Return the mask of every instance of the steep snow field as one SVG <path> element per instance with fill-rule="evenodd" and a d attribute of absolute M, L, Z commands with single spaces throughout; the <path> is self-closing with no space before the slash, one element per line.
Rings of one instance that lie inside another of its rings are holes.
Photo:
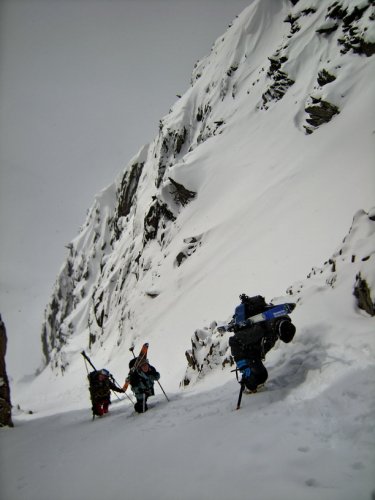
<path fill-rule="evenodd" d="M 73 241 L 46 312 L 42 346 L 49 364 L 36 378 L 17 384 L 14 401 L 20 405 L 13 430 L 0 430 L 1 447 L 7 450 L 1 472 L 2 493 L 7 500 L 88 499 L 170 500 L 278 499 L 369 500 L 375 495 L 374 410 L 374 318 L 359 307 L 353 291 L 362 279 L 370 288 L 369 302 L 375 302 L 374 121 L 374 58 L 342 49 L 353 31 L 374 40 L 374 9 L 368 1 L 340 1 L 341 17 L 334 17 L 328 1 L 300 0 L 293 8 L 289 1 L 254 0 L 215 43 L 210 54 L 195 67 L 191 87 L 161 121 L 159 136 L 135 155 L 122 175 L 98 195 L 79 236 Z M 259 394 L 244 395 L 241 410 L 235 411 L 239 387 L 230 366 L 220 366 L 228 352 L 227 337 L 216 330 L 216 322 L 228 322 L 241 293 L 265 295 L 267 301 L 298 303 L 291 317 L 298 330 L 292 344 L 279 344 L 266 357 L 269 381 Z M 80 353 L 84 348 L 98 368 L 107 367 L 121 385 L 125 379 L 132 344 L 137 350 L 144 341 L 150 342 L 149 360 L 161 371 L 161 383 L 172 401 L 167 402 L 159 388 L 147 415 L 135 415 L 129 400 L 114 399 L 110 415 L 91 422 L 85 367 Z M 207 333 L 199 348 L 205 356 L 198 370 L 189 369 L 184 355 L 197 328 Z M 321 127 L 310 123 L 307 109 L 325 102 L 338 111 Z M 170 178 L 197 195 L 186 204 L 176 201 Z M 348 12 L 368 8 L 346 28 Z M 320 35 L 315 30 L 337 23 L 336 31 Z M 336 77 L 331 83 L 321 82 L 323 68 Z M 191 383 L 183 389 L 180 385 L 188 372 Z M 219 354 L 213 359 L 210 347 L 220 345 Z"/>
<path fill-rule="evenodd" d="M 244 395 L 241 410 L 235 411 L 239 387 L 231 370 L 212 367 L 198 383 L 179 391 L 176 379 L 170 377 L 167 364 L 158 367 L 162 374 L 161 383 L 170 398 L 168 402 L 157 385 L 148 414 L 136 415 L 128 399 L 114 397 L 109 416 L 92 421 L 89 399 L 82 360 L 78 360 L 73 369 L 61 378 L 46 370 L 36 379 L 18 388 L 24 407 L 15 412 L 16 429 L 0 430 L 3 458 L 1 471 L 2 497 L 10 500 L 85 499 L 144 499 L 203 500 L 250 497 L 264 500 L 285 499 L 369 500 L 375 493 L 373 474 L 375 465 L 374 399 L 375 353 L 373 318 L 357 308 L 352 285 L 359 272 L 370 283 L 374 282 L 375 272 L 366 256 L 375 254 L 375 222 L 359 211 L 345 240 L 322 268 L 314 268 L 309 278 L 295 284 L 290 291 L 298 304 L 292 315 L 298 332 L 292 344 L 279 344 L 267 357 L 269 380 L 264 389 L 254 395 Z M 130 354 L 127 360 L 119 359 L 109 367 L 120 385 Z M 148 355 L 153 363 L 153 342 Z"/>
<path fill-rule="evenodd" d="M 123 499 L 178 500 L 201 500 L 255 498 L 261 500 L 286 499 L 369 500 L 374 486 L 373 421 L 368 400 L 375 372 L 374 367 L 365 369 L 358 367 L 350 375 L 320 391 L 319 397 L 309 396 L 310 384 L 320 384 L 329 368 L 320 371 L 321 360 L 315 359 L 304 365 L 302 356 L 292 362 L 293 376 L 284 372 L 284 378 L 271 380 L 266 391 L 244 397 L 241 411 L 234 411 L 237 387 L 232 377 L 217 388 L 209 383 L 184 395 L 171 393 L 172 401 L 168 404 L 162 395 L 157 395 L 149 412 L 143 415 L 135 415 L 129 402 L 113 402 L 110 415 L 91 423 L 88 410 L 74 410 L 62 413 L 69 405 L 56 407 L 58 414 L 42 417 L 18 417 L 16 430 L 1 433 L 2 446 L 7 448 L 7 456 L 2 465 L 2 498 L 12 500 Z M 320 346 L 316 340 L 310 342 L 305 352 L 314 358 L 314 346 Z M 272 378 L 278 373 L 276 368 L 270 372 Z M 308 375 L 309 383 L 301 382 Z M 329 364 L 332 370 L 335 362 L 331 360 Z"/>
<path fill-rule="evenodd" d="M 231 314 L 241 292 L 265 295 L 267 299 L 284 294 L 287 287 L 295 281 L 303 278 L 312 266 L 321 264 L 346 234 L 355 213 L 360 209 L 370 210 L 374 203 L 375 183 L 373 125 L 374 96 L 371 84 L 374 74 L 374 58 L 348 51 L 342 54 L 341 38 L 347 36 L 344 21 L 338 21 L 338 30 L 328 36 L 316 33 L 330 13 L 330 2 L 300 1 L 292 9 L 289 2 L 267 0 L 252 2 L 215 43 L 210 54 L 197 65 L 192 76 L 192 85 L 160 122 L 159 136 L 136 154 L 116 181 L 98 195 L 79 234 L 72 243 L 47 310 L 43 334 L 43 347 L 52 368 L 64 370 L 73 363 L 79 352 L 90 344 L 91 353 L 104 364 L 126 356 L 131 345 L 154 339 L 156 361 L 169 369 L 171 375 L 179 377 L 184 368 L 184 345 L 195 329 L 216 319 L 225 319 Z M 337 107 L 341 111 L 320 127 L 309 126 L 307 111 L 314 97 Z M 197 194 L 188 204 L 178 203 L 170 178 Z M 360 20 L 352 21 L 352 31 L 365 23 L 370 36 L 373 30 L 372 7 L 368 7 Z M 330 83 L 319 85 L 319 75 L 324 69 L 337 78 Z M 289 17 L 297 19 L 299 30 L 284 21 Z M 314 131 L 310 136 L 304 132 L 307 125 Z M 179 264 L 179 255 L 187 257 Z M 285 93 L 277 94 L 280 85 Z M 288 88 L 287 80 L 295 81 Z"/>

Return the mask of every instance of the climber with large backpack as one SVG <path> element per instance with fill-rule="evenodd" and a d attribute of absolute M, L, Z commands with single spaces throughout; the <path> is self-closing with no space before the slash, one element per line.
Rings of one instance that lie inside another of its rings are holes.
<path fill-rule="evenodd" d="M 102 416 L 108 412 L 109 405 L 111 404 L 110 395 L 110 391 L 119 392 L 123 394 L 124 390 L 113 383 L 111 373 L 106 369 L 102 369 L 100 370 L 94 370 L 88 374 L 90 396 L 91 398 L 93 416 Z"/>
<path fill-rule="evenodd" d="M 250 297 L 245 294 L 240 294 L 241 303 L 235 308 L 235 313 L 231 322 L 230 322 L 228 330 L 234 332 L 234 336 L 230 337 L 229 342 L 232 355 L 236 364 L 236 370 L 240 370 L 241 376 L 239 382 L 241 385 L 241 389 L 237 407 L 238 409 L 241 401 L 242 393 L 246 388 L 251 393 L 257 392 L 258 388 L 265 383 L 268 377 L 268 373 L 266 368 L 263 363 L 267 352 L 274 347 L 275 343 L 279 339 L 286 343 L 292 342 L 296 329 L 288 315 L 283 313 L 274 318 L 255 322 L 250 319 L 263 313 L 267 316 L 267 311 L 271 311 L 276 307 L 272 304 L 267 304 L 263 296 L 259 296 Z M 294 304 L 288 305 L 294 308 Z"/>

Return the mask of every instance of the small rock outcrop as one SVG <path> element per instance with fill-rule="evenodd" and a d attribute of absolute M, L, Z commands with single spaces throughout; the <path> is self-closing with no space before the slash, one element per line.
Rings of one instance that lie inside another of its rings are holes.
<path fill-rule="evenodd" d="M 158 231 L 161 227 L 165 229 L 167 221 L 175 221 L 175 216 L 169 209 L 167 205 L 155 197 L 152 204 L 149 209 L 145 217 L 144 222 L 144 227 L 143 242 L 145 246 L 150 240 L 155 239 L 158 233 Z"/>
<path fill-rule="evenodd" d="M 188 365 L 183 381 L 181 382 L 181 386 L 186 386 L 203 378 L 208 373 L 215 369 L 219 368 L 223 369 L 227 366 L 234 366 L 234 360 L 230 352 L 229 343 L 229 337 L 233 334 L 216 327 L 218 323 L 214 322 L 207 328 L 197 329 L 191 339 L 191 349 L 185 352 Z"/>
<path fill-rule="evenodd" d="M 370 289 L 366 280 L 362 278 L 360 272 L 357 276 L 357 280 L 355 284 L 353 293 L 357 300 L 358 307 L 363 310 L 367 312 L 370 316 L 375 316 L 375 305 L 372 300 L 371 295 Z"/>
<path fill-rule="evenodd" d="M 312 127 L 305 127 L 307 133 L 312 133 L 314 129 L 320 126 L 325 123 L 328 123 L 333 117 L 335 115 L 339 114 L 339 108 L 333 104 L 328 102 L 321 99 L 312 98 L 312 104 L 306 107 L 305 112 L 310 116 L 305 120 Z"/>
<path fill-rule="evenodd" d="M 263 92 L 262 99 L 263 102 L 262 109 L 268 110 L 268 104 L 272 101 L 278 101 L 282 99 L 288 90 L 295 82 L 290 78 L 286 72 L 281 70 L 282 65 L 289 60 L 285 57 L 280 57 L 277 55 L 269 58 L 270 63 L 270 67 L 267 73 L 267 77 L 271 79 L 272 83 L 264 93 Z"/>
<path fill-rule="evenodd" d="M 181 205 L 184 206 L 186 205 L 192 200 L 196 197 L 197 193 L 193 191 L 189 190 L 184 186 L 182 184 L 178 183 L 170 177 L 169 176 L 169 180 L 171 183 L 172 187 L 170 192 L 174 199 L 176 203 Z"/>

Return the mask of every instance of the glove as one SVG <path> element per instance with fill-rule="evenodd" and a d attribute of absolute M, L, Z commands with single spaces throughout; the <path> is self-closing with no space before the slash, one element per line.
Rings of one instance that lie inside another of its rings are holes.
<path fill-rule="evenodd" d="M 246 369 L 242 371 L 243 377 L 244 378 L 249 378 L 251 373 L 251 371 L 250 367 L 247 367 Z"/>

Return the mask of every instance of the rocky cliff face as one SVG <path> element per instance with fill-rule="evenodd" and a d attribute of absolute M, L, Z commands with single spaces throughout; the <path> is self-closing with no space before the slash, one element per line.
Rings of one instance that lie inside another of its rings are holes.
<path fill-rule="evenodd" d="M 182 297 L 198 288 L 188 280 L 193 270 L 185 263 L 192 262 L 206 270 L 212 268 L 199 292 L 203 296 L 219 286 L 226 274 L 238 272 L 234 263 L 216 261 L 219 247 L 226 255 L 235 256 L 237 245 L 247 245 L 250 253 L 270 247 L 266 236 L 255 243 L 251 229 L 251 217 L 262 220 L 265 226 L 280 217 L 274 238 L 290 233 L 296 214 L 284 218 L 277 207 L 278 193 L 286 191 L 311 226 L 311 239 L 315 239 L 321 220 L 326 233 L 333 231 L 325 216 L 332 208 L 332 200 L 342 199 L 355 180 L 366 185 L 372 175 L 366 159 L 360 172 L 340 176 L 337 164 L 337 150 L 333 128 L 337 119 L 337 135 L 343 139 L 342 150 L 345 156 L 345 140 L 351 136 L 353 109 L 368 98 L 358 96 L 363 83 L 369 80 L 368 61 L 373 62 L 374 22 L 374 1 L 335 1 L 308 0 L 276 2 L 271 0 L 254 0 L 214 44 L 210 54 L 197 63 L 192 75 L 191 86 L 160 122 L 158 137 L 139 151 L 112 185 L 98 195 L 79 234 L 72 242 L 45 313 L 42 341 L 46 363 L 59 372 L 67 369 L 71 356 L 83 347 L 94 352 L 106 346 L 109 357 L 113 349 L 132 343 L 134 339 L 151 329 L 156 319 L 167 312 L 171 303 L 180 300 L 181 311 L 185 308 Z M 301 261 L 300 268 L 304 268 L 312 245 L 301 232 L 293 230 Z M 331 197 L 322 197 L 318 211 L 314 206 L 311 185 L 318 191 L 332 179 L 337 179 L 330 187 Z M 344 211 L 346 217 L 360 206 L 360 199 L 369 195 L 355 192 Z M 272 253 L 262 255 L 269 272 L 277 276 L 280 266 L 272 267 Z M 319 142 L 311 142 L 325 126 L 334 136 L 325 142 L 319 134 Z M 252 270 L 245 269 L 240 278 L 257 283 Z M 236 221 L 245 214 L 251 214 L 247 230 Z M 281 262 L 288 259 L 288 248 L 281 243 L 279 249 Z M 196 318 L 192 312 L 192 322 L 202 313 L 197 307 Z M 157 302 L 162 293 L 164 297 L 163 305 Z M 248 185 L 246 196 L 241 191 Z M 264 179 L 272 179 L 266 187 Z"/>
<path fill-rule="evenodd" d="M 7 347 L 7 338 L 5 325 L 0 315 L 0 426 L 8 426 L 13 427 L 11 412 L 12 405 L 11 404 L 10 389 L 9 382 L 6 370 L 6 365 L 5 358 Z"/>

